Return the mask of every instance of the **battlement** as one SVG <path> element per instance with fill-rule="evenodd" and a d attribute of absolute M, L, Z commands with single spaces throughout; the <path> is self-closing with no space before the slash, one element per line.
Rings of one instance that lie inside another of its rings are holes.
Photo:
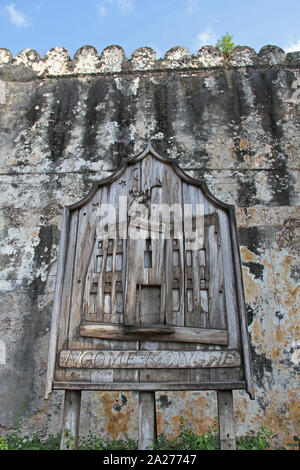
<path fill-rule="evenodd" d="M 300 68 L 300 51 L 286 54 L 280 47 L 269 45 L 263 46 L 257 54 L 252 48 L 245 46 L 239 46 L 235 47 L 229 59 L 224 59 L 222 52 L 216 46 L 204 46 L 193 56 L 186 47 L 178 46 L 174 47 L 167 51 L 163 58 L 158 58 L 156 53 L 151 47 L 142 47 L 135 50 L 131 55 L 130 59 L 127 59 L 123 48 L 117 45 L 112 45 L 105 48 L 100 56 L 95 47 L 87 45 L 77 50 L 72 60 L 68 51 L 62 47 L 56 47 L 48 51 L 43 59 L 35 49 L 24 49 L 14 57 L 8 49 L 0 48 L 0 67 L 7 65 L 28 67 L 39 77 L 87 74 L 101 74 L 136 71 L 153 71 L 216 68 L 267 67 L 281 67 Z"/>

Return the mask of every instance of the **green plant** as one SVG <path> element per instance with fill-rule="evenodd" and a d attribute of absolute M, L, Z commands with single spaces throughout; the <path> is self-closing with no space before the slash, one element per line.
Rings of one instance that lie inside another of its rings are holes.
<path fill-rule="evenodd" d="M 228 31 L 225 36 L 224 34 L 222 37 L 222 38 L 217 41 L 216 46 L 219 50 L 220 49 L 225 59 L 228 59 L 230 56 L 235 46 L 234 42 L 232 41 L 233 37 L 232 35 L 229 35 Z"/>
<path fill-rule="evenodd" d="M 59 449 L 61 434 L 54 435 L 50 434 L 51 435 L 46 436 L 41 433 L 35 433 L 31 435 L 26 434 L 22 434 L 19 430 L 13 432 L 6 435 L 6 439 L 8 447 L 8 450 L 55 450 Z"/>
<path fill-rule="evenodd" d="M 219 450 L 219 436 L 217 419 L 211 429 L 199 435 L 185 426 L 182 416 L 180 419 L 180 431 L 178 435 L 172 439 L 168 439 L 164 434 L 159 435 L 153 446 L 150 447 L 155 450 Z M 47 436 L 41 433 L 35 433 L 31 435 L 21 433 L 20 428 L 0 439 L 0 450 L 56 450 L 60 449 L 61 434 Z M 130 438 L 124 433 L 120 439 L 105 440 L 91 432 L 86 436 L 79 439 L 78 446 L 75 448 L 74 438 L 66 428 L 65 431 L 66 443 L 71 450 L 100 450 L 137 450 L 137 442 Z M 237 450 L 266 450 L 270 448 L 272 436 L 268 429 L 263 425 L 257 433 L 252 432 L 237 439 Z M 289 446 L 294 448 L 294 445 Z"/>
<path fill-rule="evenodd" d="M 20 428 L 23 423 L 23 416 L 25 412 L 26 407 L 26 403 L 24 401 L 20 407 L 17 416 L 14 423 L 14 427 L 17 428 L 12 432 L 8 433 L 5 437 L 7 444 L 8 450 L 55 450 L 59 449 L 61 437 L 60 432 L 56 435 L 51 434 L 46 436 L 46 434 L 40 433 L 34 433 L 31 435 L 22 433 Z"/>
<path fill-rule="evenodd" d="M 137 450 L 137 442 L 129 438 L 127 434 L 123 434 L 122 439 L 114 439 L 110 441 L 106 441 L 97 436 L 90 432 L 89 432 L 88 436 L 81 438 L 79 442 L 78 449 L 81 450 Z"/>
<path fill-rule="evenodd" d="M 71 434 L 70 430 L 68 430 L 67 428 L 65 429 L 64 430 L 65 446 L 70 450 L 76 450 L 75 439 L 75 437 Z"/>
<path fill-rule="evenodd" d="M 265 426 L 262 426 L 256 435 L 253 433 L 251 433 L 238 439 L 237 444 L 239 450 L 265 450 L 269 449 L 271 442 L 271 437 L 272 437 L 270 433 Z"/>
<path fill-rule="evenodd" d="M 160 450 L 219 450 L 219 435 L 216 421 L 212 430 L 209 430 L 202 434 L 195 434 L 192 430 L 184 428 L 183 420 L 181 420 L 179 435 L 172 440 L 169 440 L 163 435 L 158 436 L 157 442 L 153 449 Z M 237 439 L 237 450 L 265 450 L 269 449 L 271 441 L 271 435 L 265 426 L 262 426 L 260 430 L 257 434 L 253 432 L 241 437 Z"/>
<path fill-rule="evenodd" d="M 0 450 L 8 450 L 8 444 L 6 440 L 7 439 L 5 439 L 2 437 L 0 437 Z"/>
<path fill-rule="evenodd" d="M 196 434 L 190 429 L 185 428 L 183 419 L 181 416 L 180 421 L 180 431 L 178 435 L 172 440 L 167 439 L 162 433 L 159 437 L 158 435 L 157 441 L 154 446 L 153 446 L 155 450 L 215 450 L 219 449 L 219 437 L 216 428 L 210 430 L 205 433 L 201 434 Z"/>

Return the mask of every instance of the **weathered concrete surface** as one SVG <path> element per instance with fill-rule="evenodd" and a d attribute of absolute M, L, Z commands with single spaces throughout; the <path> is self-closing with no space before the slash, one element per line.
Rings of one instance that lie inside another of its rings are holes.
<path fill-rule="evenodd" d="M 159 61 L 151 48 L 136 49 L 128 61 L 119 45 L 106 48 L 100 57 L 94 47 L 86 46 L 77 51 L 72 61 L 64 48 L 54 48 L 42 60 L 35 51 L 25 50 L 13 58 L 7 49 L 0 49 L 0 132 L 1 152 L 0 165 L 1 203 L 0 347 L 0 431 L 4 433 L 12 428 L 24 404 L 23 429 L 58 433 L 60 429 L 63 392 L 54 392 L 50 402 L 43 399 L 54 286 L 63 206 L 79 200 L 88 192 L 93 181 L 104 178 L 125 159 L 141 153 L 150 138 L 159 151 L 174 159 L 193 176 L 204 179 L 215 196 L 236 206 L 253 362 L 256 400 L 251 402 L 245 392 L 234 392 L 238 436 L 265 424 L 274 435 L 274 446 L 285 445 L 299 433 L 299 390 L 298 379 L 300 355 L 299 317 L 300 243 L 299 184 L 300 120 L 300 83 L 299 54 L 286 54 L 274 46 L 265 46 L 258 55 L 251 48 L 236 48 L 230 62 L 225 62 L 216 48 L 205 46 L 194 57 L 184 48 L 174 47 Z M 137 439 L 137 395 L 133 393 L 86 393 L 82 397 L 83 407 L 81 433 L 96 429 L 105 436 L 118 437 L 124 432 Z M 171 435 L 179 431 L 180 416 L 197 431 L 204 431 L 213 425 L 217 413 L 215 393 L 211 392 L 156 393 L 158 431 Z"/>

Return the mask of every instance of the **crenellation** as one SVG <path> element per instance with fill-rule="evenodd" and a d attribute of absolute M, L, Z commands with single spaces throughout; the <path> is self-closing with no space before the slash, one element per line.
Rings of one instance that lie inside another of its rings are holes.
<path fill-rule="evenodd" d="M 64 75 L 70 73 L 70 69 L 72 65 L 72 61 L 68 52 L 64 47 L 58 46 L 48 51 L 44 59 L 44 74 L 47 75 L 55 75 L 53 76 Z"/>
<path fill-rule="evenodd" d="M 266 45 L 261 48 L 258 54 L 258 64 L 267 65 L 273 66 L 274 65 L 284 64 L 286 61 L 286 55 L 284 51 L 280 48 L 276 46 L 270 45 Z"/>
<path fill-rule="evenodd" d="M 175 46 L 166 52 L 164 58 L 165 60 L 176 61 L 180 61 L 189 60 L 191 59 L 191 55 L 189 51 L 184 47 L 180 46 Z"/>
<path fill-rule="evenodd" d="M 236 47 L 235 47 L 229 59 L 229 61 L 230 65 L 235 67 L 250 66 L 254 66 L 257 60 L 257 55 L 255 51 L 251 48 L 247 46 L 238 46 Z"/>
<path fill-rule="evenodd" d="M 224 58 L 221 52 L 217 47 L 213 46 L 204 46 L 198 51 L 197 56 L 197 58 L 200 66 L 205 67 L 210 67 L 223 66 L 224 64 Z"/>
<path fill-rule="evenodd" d="M 1 48 L 0 51 L 0 66 L 8 64 L 12 62 L 12 56 L 11 52 L 7 49 L 5 48 Z"/>
<path fill-rule="evenodd" d="M 19 65 L 24 66 L 30 68 L 35 72 L 39 74 L 44 72 L 44 63 L 36 50 L 26 48 L 17 54 L 17 55 L 12 61 L 13 65 Z"/>
<path fill-rule="evenodd" d="M 38 52 L 37 51 L 32 49 L 26 48 L 17 54 L 17 56 L 13 59 L 13 63 L 17 65 L 31 66 L 35 63 L 39 62 L 42 60 Z"/>
<path fill-rule="evenodd" d="M 130 61 L 132 66 L 133 70 L 149 70 L 154 69 L 155 65 L 155 63 L 157 60 L 157 55 L 155 51 L 151 48 L 149 47 L 142 47 L 133 51 Z"/>
<path fill-rule="evenodd" d="M 193 58 L 189 51 L 185 48 L 181 46 L 176 46 L 167 51 L 164 58 L 161 62 L 162 68 L 172 69 L 176 69 L 193 67 Z"/>
<path fill-rule="evenodd" d="M 286 53 L 279 47 L 270 45 L 263 46 L 257 55 L 254 49 L 247 46 L 239 46 L 235 47 L 229 59 L 225 59 L 221 51 L 215 46 L 208 45 L 203 47 L 194 55 L 185 47 L 177 46 L 168 50 L 162 59 L 158 58 L 156 52 L 150 47 L 141 47 L 134 50 L 128 60 L 123 49 L 117 45 L 112 45 L 105 48 L 100 55 L 95 47 L 90 45 L 85 45 L 76 51 L 72 60 L 66 48 L 60 46 L 50 49 L 42 60 L 37 50 L 29 49 L 23 49 L 14 58 L 9 50 L 4 48 L 0 49 L 0 66 L 11 64 L 15 66 L 20 65 L 32 69 L 39 77 L 90 74 L 96 74 L 117 73 L 125 71 L 150 71 L 211 68 L 218 67 L 230 68 L 260 66 L 273 66 L 278 65 L 296 67 L 300 65 L 300 52 Z"/>
<path fill-rule="evenodd" d="M 73 68 L 74 72 L 79 74 L 82 73 L 98 73 L 100 66 L 100 58 L 97 50 L 94 46 L 86 45 L 77 50 L 74 56 L 73 61 Z"/>
<path fill-rule="evenodd" d="M 117 45 L 112 45 L 105 48 L 102 53 L 100 59 L 100 65 L 99 72 L 120 72 L 125 64 L 126 62 L 126 56 L 123 48 Z"/>

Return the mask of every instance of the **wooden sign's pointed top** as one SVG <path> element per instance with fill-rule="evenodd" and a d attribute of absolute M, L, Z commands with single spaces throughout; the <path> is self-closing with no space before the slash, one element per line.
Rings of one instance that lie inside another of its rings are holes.
<path fill-rule="evenodd" d="M 152 139 L 149 139 L 145 148 L 141 153 L 136 156 L 124 159 L 121 167 L 115 171 L 108 177 L 102 180 L 94 182 L 90 192 L 81 200 L 67 207 L 70 210 L 78 209 L 90 201 L 98 189 L 102 186 L 111 184 L 120 179 L 128 166 L 133 165 L 139 162 L 149 155 L 149 154 L 164 164 L 169 165 L 177 176 L 187 183 L 200 188 L 207 199 L 217 207 L 227 210 L 233 210 L 234 206 L 230 205 L 219 200 L 211 193 L 206 184 L 205 181 L 194 178 L 181 169 L 177 161 L 160 153 L 154 148 Z"/>
<path fill-rule="evenodd" d="M 140 154 L 134 157 L 129 158 L 127 161 L 129 163 L 134 163 L 141 160 L 146 157 L 149 153 L 156 158 L 161 161 L 168 163 L 172 163 L 175 161 L 171 159 L 160 153 L 154 148 L 152 139 L 149 139 L 145 148 Z"/>

